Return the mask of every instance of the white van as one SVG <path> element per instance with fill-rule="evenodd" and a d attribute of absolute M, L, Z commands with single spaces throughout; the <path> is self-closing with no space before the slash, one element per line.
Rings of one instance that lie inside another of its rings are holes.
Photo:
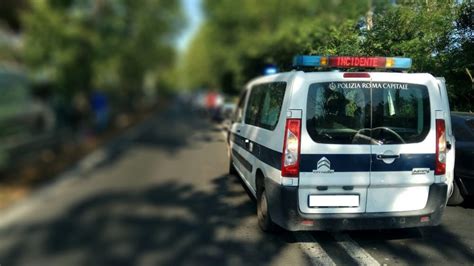
<path fill-rule="evenodd" d="M 265 231 L 271 231 L 279 226 L 289 230 L 343 230 L 400 228 L 439 225 L 452 186 L 454 162 L 454 138 L 452 133 L 448 100 L 444 80 L 425 73 L 403 73 L 411 64 L 411 59 L 406 58 L 319 56 L 297 56 L 294 62 L 295 68 L 310 68 L 314 71 L 293 71 L 260 77 L 248 83 L 240 99 L 229 133 L 230 172 L 239 175 L 257 200 L 257 214 L 260 227 Z M 356 69 L 364 72 L 348 72 L 341 69 Z"/>

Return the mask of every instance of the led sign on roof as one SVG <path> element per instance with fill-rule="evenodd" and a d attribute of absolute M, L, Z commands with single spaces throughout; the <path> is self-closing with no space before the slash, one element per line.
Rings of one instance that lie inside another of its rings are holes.
<path fill-rule="evenodd" d="M 342 56 L 337 56 L 333 57 L 329 57 L 329 66 L 334 67 L 340 67 L 344 68 L 357 67 L 378 68 L 385 67 L 385 61 L 386 61 L 384 57 L 362 57 Z"/>
<path fill-rule="evenodd" d="M 309 67 L 332 68 L 366 68 L 389 69 L 407 69 L 411 68 L 412 61 L 411 58 L 393 57 L 372 57 L 350 56 L 311 56 L 301 55 L 299 56 L 295 56 L 293 60 L 293 66 L 298 67 Z"/>

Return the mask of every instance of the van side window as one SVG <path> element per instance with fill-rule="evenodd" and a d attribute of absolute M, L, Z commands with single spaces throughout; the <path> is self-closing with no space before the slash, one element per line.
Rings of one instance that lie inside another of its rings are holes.
<path fill-rule="evenodd" d="M 242 122 L 243 110 L 247 93 L 247 91 L 244 91 L 241 95 L 238 102 L 237 107 L 234 114 L 233 122 L 237 123 L 241 123 Z"/>
<path fill-rule="evenodd" d="M 278 122 L 286 88 L 286 82 L 276 82 L 257 85 L 252 88 L 246 112 L 245 123 L 270 130 L 273 130 L 276 126 Z"/>
<path fill-rule="evenodd" d="M 247 106 L 245 114 L 245 123 L 251 125 L 255 125 L 256 127 L 258 120 L 258 115 L 260 107 L 260 103 L 262 99 L 263 93 L 266 86 L 267 85 L 259 85 L 252 87 Z"/>
<path fill-rule="evenodd" d="M 259 120 L 259 126 L 269 130 L 273 130 L 276 126 L 278 122 L 284 97 L 286 87 L 286 83 L 282 82 L 277 83 L 271 83 L 267 85 L 264 96 L 262 100 L 263 101 L 261 105 L 262 110 L 260 111 Z"/>

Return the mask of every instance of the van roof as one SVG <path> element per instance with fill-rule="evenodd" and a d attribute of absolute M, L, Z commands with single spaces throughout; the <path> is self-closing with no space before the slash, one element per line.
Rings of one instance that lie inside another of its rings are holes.
<path fill-rule="evenodd" d="M 387 72 L 365 71 L 358 72 L 338 71 L 329 71 L 307 72 L 299 70 L 293 70 L 291 71 L 283 72 L 257 77 L 246 83 L 251 85 L 256 83 L 260 83 L 277 81 L 286 79 L 296 75 L 305 78 L 315 78 L 324 77 L 328 78 L 331 76 L 334 78 L 342 78 L 343 73 L 367 73 L 370 75 L 374 75 L 380 78 L 384 76 L 390 79 L 396 79 L 397 76 L 410 76 L 414 78 L 423 78 L 430 79 L 435 77 L 428 73 L 416 73 L 394 72 Z M 407 80 L 400 80 L 400 82 L 410 82 Z"/>

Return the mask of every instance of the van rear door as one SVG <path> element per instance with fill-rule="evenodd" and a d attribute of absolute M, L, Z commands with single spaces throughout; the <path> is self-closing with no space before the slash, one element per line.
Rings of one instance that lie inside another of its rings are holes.
<path fill-rule="evenodd" d="M 305 119 L 302 130 L 301 155 L 299 186 L 299 208 L 304 213 L 363 213 L 366 209 L 366 203 L 367 189 L 370 183 L 370 162 L 371 158 L 370 129 L 370 80 L 344 79 L 341 73 L 314 73 L 314 80 L 308 79 L 303 87 L 309 90 L 299 90 L 300 95 L 293 96 L 294 100 L 304 99 L 306 104 Z"/>
<path fill-rule="evenodd" d="M 425 77 L 409 77 L 410 74 L 395 74 L 371 73 L 372 80 L 371 85 L 372 94 L 371 151 L 372 149 L 370 184 L 368 191 L 366 212 L 390 212 L 409 211 L 423 209 L 427 203 L 430 185 L 434 182 L 435 152 L 435 126 L 434 119 L 437 101 L 430 100 L 430 93 L 431 98 L 435 97 L 434 83 Z M 410 79 L 410 83 L 400 82 Z"/>

